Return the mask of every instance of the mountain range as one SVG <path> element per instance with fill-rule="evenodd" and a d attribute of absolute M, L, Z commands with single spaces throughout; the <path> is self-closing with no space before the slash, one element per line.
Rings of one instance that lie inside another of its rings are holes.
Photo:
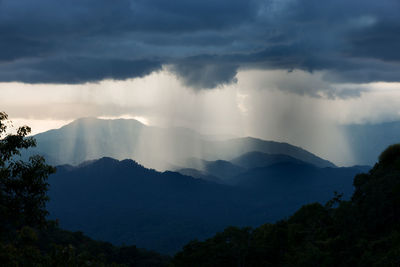
<path fill-rule="evenodd" d="M 49 205 L 50 218 L 58 219 L 62 228 L 75 231 L 79 230 L 96 239 L 109 241 L 115 244 L 131 244 L 165 253 L 174 253 L 192 239 L 203 239 L 212 235 L 230 225 L 243 226 L 257 226 L 266 222 L 273 222 L 289 215 L 304 204 L 317 201 L 323 203 L 332 198 L 335 190 L 344 194 L 344 198 L 350 196 L 353 190 L 352 181 L 355 174 L 364 171 L 363 167 L 345 168 L 320 168 L 305 162 L 286 162 L 248 170 L 231 177 L 228 183 L 211 181 L 192 177 L 171 171 L 161 172 L 146 168 L 131 160 L 119 161 L 108 157 L 75 166 L 65 165 L 57 167 L 57 173 L 50 177 Z"/>
<path fill-rule="evenodd" d="M 222 183 L 233 184 L 236 182 L 232 178 L 251 169 L 270 166 L 279 163 L 305 163 L 305 162 L 290 156 L 282 154 L 271 154 L 255 151 L 249 152 L 242 155 L 229 161 L 223 160 L 209 161 L 193 158 L 187 160 L 186 163 L 185 168 L 181 168 L 175 167 L 174 170 L 183 174 L 195 177 Z"/>
<path fill-rule="evenodd" d="M 42 154 L 52 165 L 58 165 L 56 173 L 49 177 L 50 188 L 48 208 L 51 219 L 57 219 L 63 228 L 75 231 L 81 231 L 93 238 L 119 244 L 133 245 L 170 254 L 177 251 L 190 240 L 208 238 L 229 225 L 242 226 L 254 226 L 283 219 L 305 204 L 315 202 L 325 203 L 335 196 L 334 192 L 342 193 L 344 198 L 348 198 L 353 192 L 352 180 L 355 175 L 368 170 L 369 166 L 339 167 L 301 148 L 288 144 L 248 137 L 223 139 L 200 134 L 185 128 L 163 128 L 147 126 L 135 120 L 105 120 L 85 118 L 73 122 L 63 127 L 34 136 L 38 145 L 30 154 Z"/>
<path fill-rule="evenodd" d="M 293 157 L 320 167 L 334 167 L 334 164 L 315 155 L 301 148 L 289 144 L 263 140 L 249 137 L 223 140 L 217 140 L 213 137 L 200 134 L 185 128 L 163 128 L 147 126 L 135 120 L 120 119 L 116 120 L 104 120 L 92 118 L 83 118 L 57 129 L 38 134 L 33 137 L 37 140 L 37 147 L 29 153 L 44 155 L 48 162 L 55 165 L 66 164 L 76 165 L 88 160 L 97 159 L 103 157 L 110 157 L 121 160 L 129 158 L 134 159 L 146 167 L 162 170 L 170 169 L 174 166 L 187 166 L 190 158 L 198 158 L 211 161 L 220 160 L 231 160 L 246 153 L 256 151 L 272 154 L 283 154 Z"/>
<path fill-rule="evenodd" d="M 246 153 L 257 151 L 269 154 L 280 154 L 293 157 L 320 167 L 334 167 L 333 163 L 323 159 L 301 148 L 289 144 L 248 137 L 233 138 L 203 135 L 187 128 L 163 128 L 144 125 L 137 120 L 129 119 L 107 120 L 92 118 L 82 118 L 60 128 L 35 135 L 38 145 L 31 153 L 38 153 L 44 155 L 49 162 L 55 165 L 64 164 L 79 164 L 87 160 L 97 159 L 106 156 L 122 160 L 128 158 L 134 159 L 147 167 L 162 170 L 173 169 L 177 166 L 185 167 L 189 164 L 188 159 L 195 158 L 209 161 L 222 160 L 230 161 Z M 348 149 L 352 155 L 354 164 L 372 166 L 377 160 L 379 153 L 390 144 L 400 142 L 400 121 L 372 124 L 358 124 L 342 125 L 340 129 L 346 140 Z"/>

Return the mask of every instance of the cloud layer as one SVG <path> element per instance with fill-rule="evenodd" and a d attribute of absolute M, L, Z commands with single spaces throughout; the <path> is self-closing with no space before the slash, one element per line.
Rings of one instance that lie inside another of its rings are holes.
<path fill-rule="evenodd" d="M 178 0 L 174 1 L 154 0 L 122 0 L 118 1 L 98 0 L 18 0 L 0 0 L 0 82 L 18 81 L 28 83 L 81 83 L 112 79 L 120 80 L 144 76 L 165 66 L 179 77 L 184 84 L 197 89 L 215 88 L 222 84 L 234 83 L 239 69 L 275 69 L 292 71 L 297 69 L 310 72 L 320 71 L 325 81 L 335 83 L 364 83 L 380 81 L 400 81 L 400 2 L 396 0 L 377 1 L 367 0 L 342 0 L 330 1 L 304 0 L 221 0 L 217 1 Z M 314 90 L 296 89 L 297 93 L 313 95 Z"/>

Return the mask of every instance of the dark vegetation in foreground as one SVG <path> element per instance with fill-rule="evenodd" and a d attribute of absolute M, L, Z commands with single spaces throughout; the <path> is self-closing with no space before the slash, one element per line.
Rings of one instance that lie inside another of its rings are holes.
<path fill-rule="evenodd" d="M 139 249 L 134 246 L 123 246 L 117 247 L 105 242 L 95 241 L 78 232 L 72 232 L 61 230 L 56 223 L 45 220 L 48 213 L 45 207 L 48 200 L 47 193 L 48 188 L 47 177 L 56 170 L 45 163 L 44 158 L 37 156 L 31 157 L 27 163 L 17 159 L 21 150 L 35 146 L 35 139 L 25 137 L 30 132 L 30 128 L 25 126 L 18 129 L 17 134 L 7 134 L 7 126 L 11 124 L 7 119 L 7 114 L 0 112 L 0 266 L 147 266 L 167 266 L 169 258 L 156 253 Z"/>
<path fill-rule="evenodd" d="M 0 261 L 2 266 L 172 266 L 399 266 L 400 259 L 400 145 L 394 145 L 385 150 L 380 156 L 379 161 L 369 173 L 357 175 L 354 180 L 355 191 L 350 201 L 341 201 L 338 195 L 325 205 L 316 203 L 304 206 L 288 219 L 272 224 L 266 224 L 254 229 L 230 227 L 206 241 L 192 241 L 171 259 L 155 253 L 138 249 L 134 246 L 125 246 L 117 247 L 105 242 L 95 241 L 78 232 L 74 233 L 62 230 L 54 223 L 46 220 L 47 212 L 45 208 L 48 198 L 46 193 L 48 189 L 47 177 L 55 170 L 40 157 L 32 157 L 27 163 L 15 159 L 20 150 L 34 146 L 36 141 L 25 137 L 30 131 L 29 127 L 21 127 L 16 134 L 6 134 L 7 124 L 7 115 L 0 112 Z"/>
<path fill-rule="evenodd" d="M 303 206 L 291 217 L 273 224 L 265 224 L 255 229 L 230 227 L 203 242 L 193 241 L 186 245 L 181 252 L 177 253 L 173 260 L 174 266 L 400 266 L 400 144 L 390 146 L 381 155 L 377 164 L 366 174 L 358 174 L 354 180 L 355 191 L 350 201 L 343 201 L 337 196 L 325 205 L 316 203 Z"/>
<path fill-rule="evenodd" d="M 324 203 L 331 199 L 335 191 L 342 193 L 345 200 L 349 199 L 353 192 L 352 180 L 357 173 L 369 171 L 370 167 L 357 166 L 349 167 L 338 167 L 301 148 L 289 144 L 257 139 L 251 137 L 217 140 L 183 128 L 160 128 L 146 126 L 134 120 L 101 120 L 89 118 L 77 120 L 61 128 L 36 135 L 37 147 L 21 154 L 26 156 L 36 153 L 45 156 L 46 162 L 57 163 L 57 172 L 49 177 L 49 201 L 46 206 L 51 219 L 59 219 L 61 229 L 81 231 L 92 238 L 109 242 L 115 245 L 130 244 L 172 256 L 190 241 L 196 238 L 202 240 L 211 237 L 231 225 L 256 227 L 267 222 L 274 222 L 291 215 L 303 205 L 315 202 Z M 155 167 L 160 164 L 178 172 L 161 172 L 145 168 L 146 162 Z M 80 165 L 70 166 L 68 162 L 74 162 Z"/>
<path fill-rule="evenodd" d="M 111 158 L 103 158 L 77 166 L 57 166 L 57 173 L 49 177 L 50 188 L 47 195 L 51 198 L 46 206 L 52 219 L 59 219 L 60 227 L 72 231 L 81 231 L 94 239 L 107 241 L 116 245 L 129 244 L 166 254 L 173 255 L 192 239 L 204 240 L 232 225 L 243 227 L 248 226 L 255 227 L 268 222 L 274 222 L 291 215 L 303 205 L 314 202 L 325 203 L 331 199 L 335 191 L 343 193 L 343 199 L 350 199 L 353 192 L 352 180 L 356 174 L 362 172 L 362 168 L 319 168 L 303 162 L 284 162 L 265 167 L 251 169 L 228 181 L 237 181 L 235 185 L 221 184 L 201 179 L 197 179 L 174 172 L 159 172 L 145 168 L 132 160 L 119 161 Z"/>

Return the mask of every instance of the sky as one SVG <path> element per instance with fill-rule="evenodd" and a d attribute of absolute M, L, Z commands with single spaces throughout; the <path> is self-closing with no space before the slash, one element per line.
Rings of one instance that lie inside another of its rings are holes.
<path fill-rule="evenodd" d="M 307 149 L 338 164 L 351 162 L 351 153 L 346 150 L 346 141 L 338 129 L 338 125 L 354 123 L 370 123 L 398 120 L 400 116 L 400 3 L 396 0 L 376 1 L 341 0 L 331 1 L 303 0 L 201 0 L 121 0 L 117 1 L 95 0 L 0 0 L 0 110 L 4 110 L 16 124 L 29 124 L 35 133 L 58 127 L 78 118 L 91 116 L 105 118 L 135 118 L 146 124 L 164 127 L 179 126 L 192 128 L 206 134 L 221 134 L 229 136 L 252 136 L 273 140 L 289 142 Z"/>

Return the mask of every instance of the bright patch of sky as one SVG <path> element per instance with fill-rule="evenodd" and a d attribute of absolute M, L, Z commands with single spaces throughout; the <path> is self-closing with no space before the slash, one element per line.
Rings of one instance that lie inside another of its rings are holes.
<path fill-rule="evenodd" d="M 185 86 L 177 76 L 164 69 L 141 78 L 130 79 L 125 81 L 106 80 L 101 82 L 72 85 L 7 83 L 0 84 L 0 95 L 5 96 L 0 99 L 1 109 L 7 112 L 16 125 L 26 124 L 31 126 L 34 134 L 50 129 L 58 128 L 80 117 L 94 117 L 110 119 L 121 118 L 129 118 L 138 120 L 147 125 L 166 127 L 187 127 L 205 134 L 237 136 L 253 136 L 269 140 L 284 141 L 307 149 L 338 164 L 351 161 L 351 155 L 346 153 L 346 143 L 337 126 L 343 124 L 390 121 L 400 119 L 400 83 L 332 84 L 325 81 L 323 72 L 310 73 L 302 71 L 289 72 L 281 70 L 240 70 L 236 76 L 237 82 L 229 85 L 222 85 L 213 90 L 194 90 Z"/>

